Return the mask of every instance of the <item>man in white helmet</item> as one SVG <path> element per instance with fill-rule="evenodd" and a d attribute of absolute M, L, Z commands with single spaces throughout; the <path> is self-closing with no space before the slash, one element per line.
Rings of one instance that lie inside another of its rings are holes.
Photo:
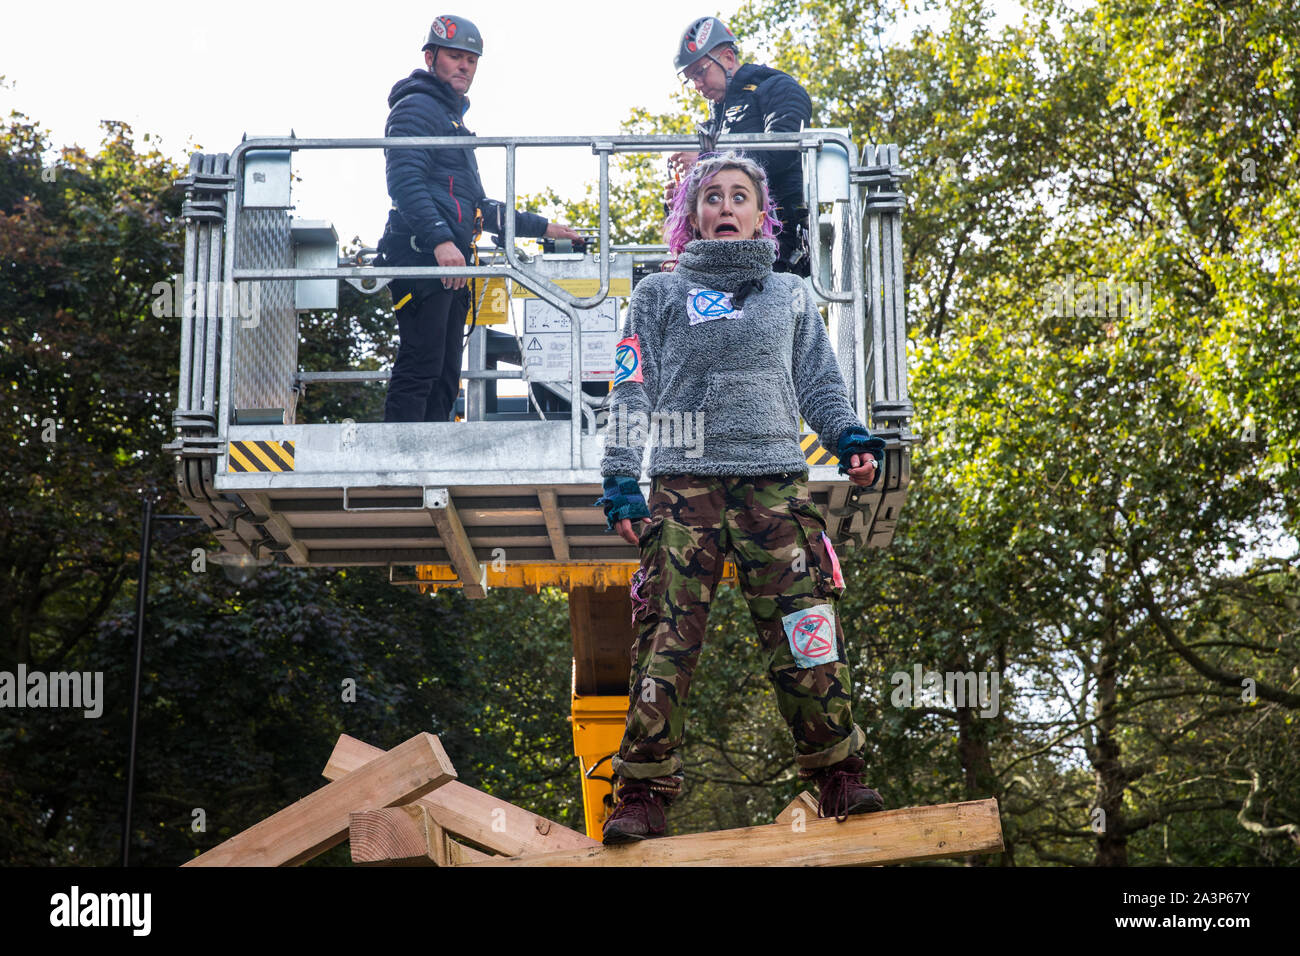
<path fill-rule="evenodd" d="M 461 148 L 385 150 L 387 186 L 393 205 L 379 248 L 384 265 L 462 267 L 472 260 L 475 235 L 481 230 L 498 235 L 504 231 L 504 205 L 485 198 L 472 145 Z M 385 422 L 448 421 L 459 391 L 464 319 L 470 306 L 466 277 L 439 280 L 395 280 L 389 284 L 399 326 L 400 344 L 386 399 Z M 388 99 L 387 137 L 473 136 L 462 120 L 470 104 L 466 94 L 472 84 L 484 45 L 477 27 L 464 17 L 446 15 L 435 18 L 423 49 L 425 65 L 395 85 Z M 542 216 L 520 211 L 515 217 L 518 236 L 578 239 L 578 233 L 563 224 L 551 224 Z"/>
<path fill-rule="evenodd" d="M 690 84 L 713 105 L 710 121 L 699 126 L 702 151 L 712 152 L 721 135 L 796 131 L 811 126 L 811 99 L 799 83 L 787 74 L 763 65 L 740 63 L 734 35 L 722 20 L 711 16 L 697 18 L 688 25 L 679 42 L 674 64 L 684 84 Z M 751 155 L 765 169 L 782 227 L 779 237 L 779 250 L 774 272 L 788 271 L 806 277 L 809 273 L 809 262 L 800 231 L 808 228 L 808 211 L 805 203 L 801 156 L 797 150 L 753 150 Z M 698 153 L 677 153 L 670 159 L 683 173 L 697 159 Z"/>

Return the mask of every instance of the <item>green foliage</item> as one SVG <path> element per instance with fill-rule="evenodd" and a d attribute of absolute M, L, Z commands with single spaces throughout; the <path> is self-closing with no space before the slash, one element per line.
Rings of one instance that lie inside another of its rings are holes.
<path fill-rule="evenodd" d="M 609 205 L 611 241 L 618 244 L 647 244 L 664 242 L 661 231 L 664 216 L 664 191 L 669 181 L 666 163 L 667 154 L 641 154 L 619 153 L 611 161 Z M 535 209 L 553 219 L 579 227 L 598 228 L 600 220 L 600 198 L 597 186 L 589 183 L 583 200 L 565 201 L 549 188 L 538 195 L 521 197 L 520 206 Z M 693 122 L 685 115 L 654 115 L 641 108 L 634 108 L 629 118 L 621 126 L 621 134 L 632 135 L 692 134 Z M 685 102 L 684 94 L 678 100 Z"/>
<path fill-rule="evenodd" d="M 891 549 L 842 555 L 850 592 L 840 607 L 855 674 L 855 719 L 867 731 L 869 778 L 892 807 L 996 796 L 1012 865 L 1296 865 L 1300 816 L 1298 483 L 1300 314 L 1295 66 L 1300 14 L 1283 0 L 1225 6 L 1105 0 L 1085 10 L 1034 0 L 1020 21 L 994 32 L 983 0 L 949 0 L 919 23 L 910 8 L 867 0 L 759 0 L 733 21 L 746 52 L 760 51 L 810 90 L 817 124 L 848 127 L 865 143 L 899 143 L 912 177 L 904 225 L 911 395 L 925 441 L 914 453 L 909 496 Z M 67 150 L 55 182 L 40 177 L 51 152 L 42 131 L 15 115 L 0 147 L 0 361 L 10 398 L 0 409 L 11 447 L 0 522 L 0 664 L 105 670 L 110 707 L 98 722 L 53 711 L 0 723 L 0 855 L 15 862 L 110 862 L 115 855 L 125 731 L 137 488 L 164 489 L 178 322 L 150 311 L 150 286 L 178 270 L 176 166 L 113 123 L 97 156 Z M 189 570 L 196 535 L 176 529 L 157 546 L 136 839 L 140 860 L 171 864 L 310 792 L 340 731 L 389 747 L 421 729 L 439 733 L 465 781 L 576 827 L 582 811 L 567 722 L 570 648 L 563 595 L 493 592 L 482 602 L 396 590 L 374 572 L 267 570 L 245 589 Z M 717 599 L 689 707 L 686 794 L 669 816 L 676 833 L 766 822 L 801 789 L 740 597 L 726 589 Z M 391 358 L 393 327 L 379 301 L 345 289 L 341 311 L 304 320 L 303 369 L 376 367 Z M 665 177 L 660 157 L 616 157 L 611 192 L 615 242 L 657 242 Z M 942 701 L 898 707 L 893 685 L 913 669 L 1000 674 L 999 711 L 985 718 Z M 377 420 L 383 388 L 325 386 L 304 396 L 301 420 Z M 671 116 L 632 111 L 625 131 L 688 132 L 704 104 L 686 95 Z M 576 225 L 599 221 L 594 189 L 576 204 L 545 193 L 528 203 Z M 1113 310 L 1104 291 L 1130 283 L 1138 298 Z M 188 829 L 193 807 L 209 811 L 206 835 Z M 340 700 L 342 678 L 357 679 L 357 703 Z M 58 423 L 56 443 L 40 441 L 45 418 Z"/>
<path fill-rule="evenodd" d="M 0 275 L 3 380 L 10 396 L 0 412 L 10 444 L 0 517 L 0 668 L 104 673 L 104 715 L 93 720 L 70 708 L 0 711 L 0 858 L 11 864 L 109 865 L 117 859 L 125 783 L 141 490 L 159 495 L 158 513 L 184 510 L 169 490 L 173 464 L 160 448 L 171 436 L 179 321 L 155 306 L 154 286 L 179 271 L 179 167 L 154 152 L 138 152 L 128 127 L 112 123 L 98 155 L 66 150 L 52 181 L 40 175 L 49 162 L 45 134 L 16 115 L 0 141 L 0 210 L 6 267 Z M 571 826 L 581 826 L 581 798 L 567 717 L 570 669 L 567 612 L 562 596 L 497 592 L 474 604 L 451 592 L 432 598 L 391 586 L 382 571 L 266 569 L 247 585 L 235 588 L 212 563 L 200 573 L 193 551 L 214 547 L 202 528 L 161 523 L 155 528 L 132 848 L 135 863 L 171 866 L 268 816 L 321 785 L 321 771 L 339 733 L 347 733 L 388 748 L 423 730 L 439 734 L 463 781 L 492 790 Z M 300 356 L 305 369 L 374 368 L 391 354 L 392 316 L 345 286 L 340 313 L 306 316 Z M 314 391 L 301 406 L 306 420 L 380 418 L 381 387 Z M 356 702 L 344 702 L 342 680 L 356 680 Z M 196 808 L 206 814 L 206 831 L 192 830 Z M 46 418 L 54 420 L 53 441 L 42 441 Z M 337 850 L 321 861 L 347 862 Z"/>
<path fill-rule="evenodd" d="M 567 617 L 562 599 L 496 591 L 482 602 L 467 602 L 455 591 L 428 598 L 390 585 L 385 574 L 370 569 L 328 570 L 268 569 L 250 587 L 234 588 L 214 569 L 155 589 L 142 722 L 135 852 L 142 863 L 167 864 L 210 848 L 322 785 L 321 771 L 338 734 L 345 733 L 387 750 L 421 731 L 438 734 L 462 781 L 528 805 L 569 826 L 581 826 L 581 799 L 567 722 L 567 662 L 554 651 L 567 645 Z M 113 673 L 134 638 L 133 616 L 124 614 L 106 620 L 91 665 Z M 105 831 L 86 834 L 86 843 L 104 845 L 120 825 L 120 807 L 89 805 L 83 809 Z M 108 750 L 97 768 L 103 779 L 85 773 L 80 784 L 90 794 L 110 789 L 121 767 L 119 754 Z M 193 808 L 206 810 L 207 832 L 191 831 Z M 355 702 L 345 699 L 344 679 L 355 680 Z"/>
<path fill-rule="evenodd" d="M 341 281 L 338 310 L 304 313 L 299 320 L 299 368 L 304 371 L 374 371 L 394 364 L 397 348 L 396 324 L 391 311 L 391 297 L 384 291 L 371 295 L 363 294 Z M 296 423 L 303 424 L 339 422 L 349 418 L 357 422 L 383 422 L 387 381 L 315 384 L 305 388 L 296 406 Z"/>
<path fill-rule="evenodd" d="M 905 222 L 912 394 L 926 442 L 914 457 L 911 493 L 892 548 L 848 561 L 853 589 L 844 604 L 873 776 L 893 805 L 998 796 L 1009 848 L 1002 862 L 1086 864 L 1296 862 L 1284 824 L 1300 820 L 1295 791 L 1296 632 L 1284 609 L 1300 600 L 1294 539 L 1296 498 L 1292 477 L 1298 320 L 1294 290 L 1294 55 L 1298 18 L 1287 4 L 1165 10 L 1113 2 L 1080 12 L 1046 2 L 995 35 L 982 2 L 943 3 L 944 28 L 903 22 L 900 10 L 875 1 L 778 0 L 752 5 L 734 23 L 747 49 L 764 49 L 811 92 L 819 125 L 847 126 L 870 142 L 898 142 L 913 176 Z M 785 796 L 790 771 L 770 706 L 737 722 L 754 697 L 735 642 L 750 627 L 743 613 L 722 600 L 713 620 L 728 660 L 705 663 L 697 676 L 690 739 L 708 801 L 722 801 L 714 778 L 759 779 Z M 984 720 L 952 707 L 892 707 L 889 678 L 917 664 L 939 671 L 997 671 L 1003 676 L 1000 714 Z M 1106 291 L 1132 285 L 1133 307 L 1111 309 Z M 747 746 L 762 727 L 773 733 L 771 750 Z M 1242 701 L 1247 676 L 1269 696 Z M 1094 830 L 1093 808 L 1107 811 L 1105 833 Z M 720 807 L 718 825 L 737 815 Z"/>
<path fill-rule="evenodd" d="M 168 484 L 157 450 L 170 436 L 169 391 L 175 387 L 179 319 L 153 315 L 151 289 L 180 269 L 177 223 L 180 195 L 170 184 L 180 170 L 155 150 L 137 154 L 129 126 L 106 122 L 104 143 L 98 155 L 66 149 L 54 165 L 42 132 L 16 113 L 0 135 L 0 259 L 0 384 L 7 396 L 0 408 L 0 428 L 8 438 L 0 522 L 0 668 L 23 661 L 54 669 L 91 633 L 93 626 L 117 596 L 131 564 L 138 490 Z"/>

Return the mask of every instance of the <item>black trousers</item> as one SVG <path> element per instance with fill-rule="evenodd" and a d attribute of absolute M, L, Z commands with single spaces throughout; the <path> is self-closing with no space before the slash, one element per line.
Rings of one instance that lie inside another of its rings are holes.
<path fill-rule="evenodd" d="M 794 208 L 788 219 L 784 206 L 778 209 L 782 224 L 782 232 L 777 236 L 779 246 L 777 260 L 773 267 L 773 272 L 787 272 L 806 277 L 810 275 L 810 262 L 806 247 L 802 248 L 803 253 L 798 262 L 791 266 L 790 261 L 796 251 L 803 245 L 798 232 L 799 227 L 808 228 L 808 209 L 801 205 Z"/>
<path fill-rule="evenodd" d="M 385 405 L 385 422 L 449 421 L 458 395 L 466 313 L 469 307 L 469 289 L 447 290 L 439 280 L 411 282 L 394 281 L 390 285 L 399 329 L 400 345 L 392 372 Z"/>

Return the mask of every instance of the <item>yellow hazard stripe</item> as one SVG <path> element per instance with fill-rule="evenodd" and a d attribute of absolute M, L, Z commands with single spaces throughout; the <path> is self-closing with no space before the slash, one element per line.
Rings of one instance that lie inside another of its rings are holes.
<path fill-rule="evenodd" d="M 294 450 L 294 442 L 290 441 L 282 442 L 260 442 L 259 444 L 278 457 L 284 470 L 292 471 L 295 467 Z"/>
<path fill-rule="evenodd" d="M 294 442 L 254 441 L 231 441 L 228 446 L 228 470 L 232 472 L 279 472 L 295 470 Z"/>
<path fill-rule="evenodd" d="M 243 455 L 237 443 L 231 443 L 228 449 L 228 455 L 229 471 L 234 472 L 247 472 L 260 470 Z"/>
<path fill-rule="evenodd" d="M 286 464 L 274 451 L 274 443 L 260 442 L 249 442 L 250 451 L 266 466 L 263 470 L 276 471 L 285 470 Z"/>
<path fill-rule="evenodd" d="M 806 433 L 800 437 L 800 446 L 804 453 L 806 463 L 810 465 L 839 465 L 838 459 L 822 446 L 817 435 L 813 433 Z"/>

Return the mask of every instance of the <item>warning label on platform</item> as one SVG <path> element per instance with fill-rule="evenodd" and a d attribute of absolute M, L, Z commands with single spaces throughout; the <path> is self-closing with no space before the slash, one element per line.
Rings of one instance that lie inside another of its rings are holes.
<path fill-rule="evenodd" d="M 524 300 L 523 360 L 530 379 L 536 381 L 568 381 L 571 373 L 571 332 L 569 315 L 536 298 Z M 582 380 L 587 381 L 612 381 L 615 370 L 614 354 L 618 339 L 618 304 L 616 299 L 608 298 L 593 310 L 579 310 L 582 334 Z"/>

